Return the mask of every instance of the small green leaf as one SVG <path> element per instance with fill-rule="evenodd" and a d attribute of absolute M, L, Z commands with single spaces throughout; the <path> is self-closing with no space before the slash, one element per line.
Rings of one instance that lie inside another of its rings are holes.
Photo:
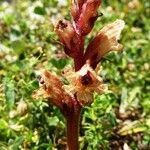
<path fill-rule="evenodd" d="M 2 145 L 0 142 L 0 147 L 1 145 L 0 150 L 7 150 L 7 148 L 4 144 L 3 146 L 3 142 Z"/>
<path fill-rule="evenodd" d="M 56 67 L 58 69 L 62 69 L 66 66 L 67 62 L 67 59 L 58 59 L 60 60 L 55 59 L 51 59 L 50 62 L 51 64 L 52 62 L 52 65 Z"/>
<path fill-rule="evenodd" d="M 6 14 L 4 17 L 4 21 L 7 25 L 11 25 L 15 20 L 15 15 L 13 14 Z"/>
<path fill-rule="evenodd" d="M 107 117 L 109 121 L 112 126 L 116 126 L 117 124 L 116 118 L 114 114 L 111 112 L 107 114 Z"/>
<path fill-rule="evenodd" d="M 58 117 L 54 116 L 56 117 L 49 117 L 48 120 L 48 125 L 51 126 L 56 126 L 57 125 L 59 121 Z"/>
<path fill-rule="evenodd" d="M 34 13 L 38 14 L 39 15 L 45 15 L 46 13 L 46 12 L 44 7 L 43 7 L 38 6 L 34 8 Z"/>
<path fill-rule="evenodd" d="M 0 130 L 6 129 L 8 127 L 8 123 L 3 119 L 0 119 Z"/>
<path fill-rule="evenodd" d="M 19 150 L 19 146 L 23 143 L 24 139 L 24 137 L 22 135 L 21 137 L 17 137 L 15 141 L 14 140 L 14 144 L 10 146 L 10 149 L 13 150 Z"/>
<path fill-rule="evenodd" d="M 22 53 L 22 51 L 23 51 L 25 47 L 25 43 L 24 42 L 20 40 L 15 40 L 17 41 L 13 41 L 11 44 L 12 49 L 13 47 L 14 52 L 18 54 Z"/>
<path fill-rule="evenodd" d="M 39 87 L 39 84 L 37 80 L 32 80 L 34 81 L 29 82 L 26 87 L 30 92 L 31 92 Z"/>
<path fill-rule="evenodd" d="M 4 79 L 5 92 L 6 104 L 7 107 L 9 111 L 10 110 L 13 108 L 15 101 L 15 88 L 14 83 L 12 79 L 12 76 L 11 75 L 7 75 Z"/>
<path fill-rule="evenodd" d="M 26 20 L 21 20 L 19 24 L 21 30 L 23 31 L 27 30 L 28 27 L 27 24 Z"/>

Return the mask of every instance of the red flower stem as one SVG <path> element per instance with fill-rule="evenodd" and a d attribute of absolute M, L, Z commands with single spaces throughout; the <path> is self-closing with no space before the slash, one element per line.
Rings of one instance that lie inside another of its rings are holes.
<path fill-rule="evenodd" d="M 75 108 L 74 111 L 69 114 L 69 116 L 67 116 L 67 150 L 78 150 L 79 148 L 78 138 L 79 136 L 79 126 L 80 118 L 81 106 L 78 105 L 75 111 Z"/>
<path fill-rule="evenodd" d="M 80 70 L 83 65 L 83 56 L 82 59 L 80 55 L 79 57 L 75 58 L 74 57 L 75 70 L 76 71 Z"/>
<path fill-rule="evenodd" d="M 74 57 L 74 66 L 75 64 L 74 68 L 75 66 L 75 71 L 77 71 L 81 69 L 84 64 L 84 37 L 80 37 L 79 40 L 80 38 L 80 44 L 79 44 L 80 46 L 80 50 L 76 57 Z"/>

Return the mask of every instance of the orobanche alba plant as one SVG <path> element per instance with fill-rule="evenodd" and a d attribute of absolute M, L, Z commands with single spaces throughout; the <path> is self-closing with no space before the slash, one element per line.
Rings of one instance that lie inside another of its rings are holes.
<path fill-rule="evenodd" d="M 34 97 L 43 97 L 48 99 L 51 103 L 59 108 L 63 114 L 66 119 L 67 125 L 67 150 L 78 150 L 78 135 L 80 116 L 81 109 L 85 106 L 91 104 L 93 101 L 93 93 L 96 92 L 100 95 L 106 91 L 106 87 L 102 79 L 97 72 L 97 64 L 100 62 L 104 55 L 113 50 L 118 51 L 122 49 L 122 45 L 117 42 L 123 29 L 125 24 L 123 20 L 117 20 L 103 27 L 88 45 L 85 49 L 85 38 L 91 31 L 93 27 L 95 22 L 99 16 L 98 9 L 101 4 L 101 0 L 71 0 L 71 8 L 70 10 L 72 19 L 71 21 L 65 20 L 60 20 L 56 26 L 55 30 L 59 37 L 61 42 L 64 46 L 64 50 L 66 54 L 74 60 L 74 66 L 69 69 L 65 69 L 63 76 L 68 80 L 69 84 L 65 85 L 57 76 L 50 72 L 46 70 L 42 73 L 40 82 L 41 84 L 41 88 L 35 92 Z"/>

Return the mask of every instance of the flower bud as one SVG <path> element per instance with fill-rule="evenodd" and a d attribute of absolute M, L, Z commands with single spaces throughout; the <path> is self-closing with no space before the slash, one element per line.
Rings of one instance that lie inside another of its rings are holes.
<path fill-rule="evenodd" d="M 71 0 L 71 14 L 75 22 L 77 22 L 77 21 L 79 18 L 79 16 L 81 12 L 83 4 L 86 3 L 87 0 Z"/>
<path fill-rule="evenodd" d="M 98 14 L 97 10 L 101 3 L 101 0 L 88 0 L 83 4 L 80 16 L 78 22 L 78 27 L 80 31 L 83 36 L 87 35 L 92 29 L 96 20 L 98 16 Z"/>
<path fill-rule="evenodd" d="M 59 36 L 61 41 L 64 45 L 64 47 L 65 53 L 69 56 L 73 58 L 77 57 L 80 52 L 80 48 L 82 43 L 82 41 L 79 36 L 74 29 L 72 25 L 69 21 L 59 21 L 59 22 L 56 28 L 56 31 Z"/>
<path fill-rule="evenodd" d="M 87 0 L 77 0 L 79 8 L 81 8 L 82 7 L 84 3 L 86 3 Z"/>
<path fill-rule="evenodd" d="M 75 34 L 75 33 L 74 29 L 72 25 L 69 21 L 63 20 L 64 21 L 60 20 L 57 25 L 56 27 L 56 31 L 58 35 L 59 36 L 62 43 L 69 49 L 71 49 L 71 42 Z"/>
<path fill-rule="evenodd" d="M 11 119 L 17 116 L 17 111 L 15 110 L 13 110 L 9 112 L 9 118 Z"/>
<path fill-rule="evenodd" d="M 79 16 L 79 8 L 76 2 L 74 1 L 76 0 L 71 0 L 71 14 L 75 22 L 76 22 Z"/>
<path fill-rule="evenodd" d="M 84 58 L 85 58 L 85 63 L 88 59 L 93 68 L 94 68 L 98 65 L 97 64 L 104 55 L 113 50 L 114 50 L 118 51 L 122 49 L 122 45 L 118 43 L 118 41 L 120 37 L 121 32 L 123 29 L 125 25 L 124 21 L 122 20 L 116 20 L 116 21 L 112 23 L 107 25 L 101 29 L 97 36 L 92 40 L 87 48 Z"/>

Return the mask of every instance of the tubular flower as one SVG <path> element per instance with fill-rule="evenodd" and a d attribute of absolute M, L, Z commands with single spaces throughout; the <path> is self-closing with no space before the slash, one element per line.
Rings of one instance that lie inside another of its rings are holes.
<path fill-rule="evenodd" d="M 85 61 L 89 60 L 92 67 L 95 68 L 97 64 L 104 55 L 113 50 L 118 51 L 122 49 L 122 45 L 118 43 L 118 41 L 120 37 L 121 32 L 123 29 L 125 25 L 124 21 L 122 20 L 117 20 L 114 22 L 109 24 L 102 28 L 96 37 L 92 40 L 87 48 L 86 52 L 84 58 L 85 56 Z"/>
<path fill-rule="evenodd" d="M 44 71 L 40 80 L 41 88 L 35 92 L 33 96 L 34 98 L 38 98 L 42 96 L 44 98 L 50 98 L 52 103 L 56 104 L 55 105 L 60 107 L 61 109 L 62 102 L 63 104 L 65 100 L 65 103 L 70 103 L 72 98 L 68 93 L 64 90 L 62 81 L 57 77 L 48 71 Z"/>
<path fill-rule="evenodd" d="M 82 37 L 80 40 L 79 33 L 78 35 L 74 28 L 72 24 L 68 21 L 64 20 L 60 20 L 57 25 L 55 30 L 57 33 L 60 39 L 60 40 L 64 45 L 64 49 L 66 54 L 71 57 L 74 58 L 79 56 L 80 55 L 81 55 L 82 50 L 83 46 L 83 42 Z"/>
<path fill-rule="evenodd" d="M 36 93 L 33 94 L 33 98 L 37 98 L 41 97 L 46 98 L 50 98 L 51 102 L 60 108 L 63 109 L 62 107 L 62 103 L 64 103 L 64 102 L 71 106 L 72 100 L 75 99 L 80 103 L 80 105 L 84 106 L 93 102 L 93 95 L 94 91 L 100 94 L 104 93 L 107 89 L 107 88 L 105 84 L 104 85 L 101 77 L 97 75 L 97 73 L 92 69 L 88 63 L 87 63 L 77 72 L 72 71 L 74 70 L 65 70 L 64 73 L 64 77 L 69 81 L 69 85 L 64 85 L 61 80 L 48 71 L 44 71 L 40 80 L 40 82 L 41 88 L 34 92 Z"/>
<path fill-rule="evenodd" d="M 84 106 L 85 105 L 89 104 L 93 102 L 93 93 L 94 91 L 98 93 L 98 94 L 102 94 L 105 90 L 106 92 L 106 85 L 104 85 L 101 77 L 97 75 L 95 71 L 91 68 L 89 64 L 87 63 L 77 72 L 70 71 L 70 70 L 65 72 L 64 74 L 66 78 L 69 82 L 71 84 L 64 86 L 66 90 L 69 94 L 73 96 L 78 100 L 80 104 Z"/>
<path fill-rule="evenodd" d="M 61 42 L 69 49 L 71 49 L 71 39 L 72 41 L 75 34 L 74 28 L 73 28 L 72 24 L 68 21 L 64 20 L 60 20 L 57 25 L 55 30 L 60 38 Z"/>

